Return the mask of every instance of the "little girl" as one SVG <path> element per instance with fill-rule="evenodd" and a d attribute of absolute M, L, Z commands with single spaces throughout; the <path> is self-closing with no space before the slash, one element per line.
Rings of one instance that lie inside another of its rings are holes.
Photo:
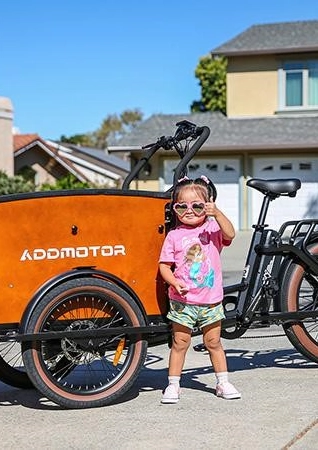
<path fill-rule="evenodd" d="M 212 182 L 207 177 L 203 177 L 193 180 L 185 178 L 179 181 L 175 188 L 172 201 L 173 210 L 177 219 L 177 226 L 167 234 L 161 252 L 159 262 L 159 269 L 162 277 L 169 285 L 170 309 L 167 316 L 172 322 L 173 339 L 169 360 L 169 370 L 168 377 L 169 383 L 162 396 L 161 403 L 177 403 L 180 396 L 180 379 L 185 360 L 186 354 L 191 342 L 192 329 L 197 326 L 202 330 L 204 343 L 209 353 L 211 362 L 216 376 L 216 395 L 225 399 L 236 399 L 242 396 L 228 380 L 226 356 L 220 340 L 221 326 L 221 320 L 225 317 L 222 304 L 223 296 L 222 274 L 220 254 L 223 246 L 230 245 L 232 240 L 235 236 L 235 231 L 231 222 L 215 205 L 216 191 Z"/>

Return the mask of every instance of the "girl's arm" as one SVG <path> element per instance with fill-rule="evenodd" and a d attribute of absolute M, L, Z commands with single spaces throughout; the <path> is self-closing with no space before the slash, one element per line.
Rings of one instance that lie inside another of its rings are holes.
<path fill-rule="evenodd" d="M 232 223 L 231 222 L 227 217 L 221 210 L 217 208 L 216 204 L 212 201 L 211 201 L 207 203 L 206 204 L 206 212 L 207 216 L 211 216 L 214 217 L 220 227 L 220 228 L 222 232 L 222 236 L 224 240 L 228 240 L 230 241 L 234 239 L 235 235 L 235 230 Z"/>
<path fill-rule="evenodd" d="M 159 270 L 162 277 L 164 281 L 174 288 L 180 295 L 185 295 L 188 290 L 186 286 L 182 283 L 179 282 L 175 277 L 171 269 L 172 265 L 171 263 L 160 262 L 159 265 Z"/>

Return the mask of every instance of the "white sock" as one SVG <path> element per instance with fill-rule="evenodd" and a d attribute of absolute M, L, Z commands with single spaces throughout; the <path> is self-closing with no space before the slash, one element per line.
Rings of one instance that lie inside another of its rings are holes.
<path fill-rule="evenodd" d="M 168 376 L 169 385 L 170 384 L 172 384 L 178 387 L 180 386 L 180 376 Z"/>
<path fill-rule="evenodd" d="M 218 372 L 220 373 L 215 373 L 216 378 L 217 380 L 217 384 L 221 384 L 227 382 L 228 382 L 228 372 Z"/>

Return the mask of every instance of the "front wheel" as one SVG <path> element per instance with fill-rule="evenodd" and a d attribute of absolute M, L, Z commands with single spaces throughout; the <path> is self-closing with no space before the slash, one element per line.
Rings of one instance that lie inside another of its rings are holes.
<path fill-rule="evenodd" d="M 60 331 L 114 329 L 114 333 L 110 335 L 76 339 L 69 337 L 62 337 L 52 340 L 23 343 L 23 359 L 26 370 L 35 387 L 50 400 L 66 408 L 86 408 L 104 406 L 120 398 L 133 384 L 146 358 L 147 342 L 139 335 L 127 335 L 122 331 L 116 332 L 116 328 L 145 326 L 145 319 L 136 303 L 125 291 L 112 283 L 98 278 L 82 278 L 68 281 L 48 292 L 37 305 L 27 325 L 26 333 L 38 333 Z"/>
<path fill-rule="evenodd" d="M 286 274 L 281 288 L 282 294 L 282 311 L 286 312 L 299 311 L 318 311 L 318 279 L 313 275 L 305 271 L 304 267 L 296 263 L 292 263 L 289 267 Z M 282 324 L 286 335 L 294 347 L 302 354 L 310 360 L 318 363 L 318 319 L 307 319 L 295 322 Z M 317 255 L 316 257 L 318 260 L 318 243 L 314 243 L 309 249 L 310 253 Z"/>
<path fill-rule="evenodd" d="M 22 359 L 21 347 L 20 343 L 14 340 L 14 334 L 11 339 L 1 342 L 0 343 L 0 380 L 7 384 L 18 388 L 22 388 L 26 389 L 33 388 L 33 385 L 30 380 L 25 370 Z"/>

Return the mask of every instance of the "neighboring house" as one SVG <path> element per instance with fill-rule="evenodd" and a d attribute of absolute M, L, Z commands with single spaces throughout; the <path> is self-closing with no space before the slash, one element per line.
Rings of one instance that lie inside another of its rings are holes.
<path fill-rule="evenodd" d="M 59 155 L 56 149 L 36 134 L 13 135 L 14 155 L 14 175 L 22 175 L 27 179 L 31 180 L 38 186 L 44 183 L 49 183 L 54 184 L 56 180 L 64 177 L 70 172 L 73 176 L 80 181 L 84 182 L 88 181 L 83 174 L 78 171 L 65 159 Z"/>
<path fill-rule="evenodd" d="M 15 174 L 21 174 L 28 178 L 32 178 L 36 185 L 38 186 L 44 183 L 53 183 L 71 173 L 78 181 L 92 183 L 97 186 L 113 188 L 120 187 L 129 170 L 129 163 L 126 161 L 113 155 L 109 155 L 103 150 L 88 148 L 45 140 L 36 135 L 13 135 L 14 149 L 14 158 Z"/>
<path fill-rule="evenodd" d="M 129 172 L 130 164 L 126 160 L 107 153 L 107 151 L 77 146 L 45 140 L 36 134 L 13 134 L 13 109 L 10 99 L 0 97 L 0 169 L 6 172 L 10 176 L 21 174 L 27 179 L 31 180 L 38 186 L 44 183 L 53 183 L 71 173 L 79 181 L 92 183 L 97 186 L 115 188 L 120 187 Z"/>
<path fill-rule="evenodd" d="M 170 115 L 155 115 L 143 122 L 115 146 L 109 147 L 110 152 L 130 151 L 132 162 L 142 155 L 141 146 L 154 142 L 163 135 L 174 134 L 176 121 L 187 119 L 201 126 L 206 124 L 211 130 L 210 137 L 199 152 L 195 160 L 189 167 L 189 176 L 208 175 L 215 183 L 218 190 L 218 204 L 232 219 L 237 229 L 249 229 L 257 219 L 262 197 L 259 192 L 246 187 L 247 178 L 254 177 L 266 179 L 298 177 L 302 180 L 302 188 L 295 199 L 281 198 L 271 203 L 268 219 L 270 226 L 279 226 L 283 221 L 308 217 L 318 217 L 318 21 L 300 21 L 296 22 L 256 25 L 211 51 L 212 56 L 224 55 L 228 59 L 227 82 L 227 116 L 217 113 L 205 113 Z M 164 190 L 171 185 L 174 168 L 178 157 L 170 151 L 160 150 L 153 160 L 151 174 L 139 176 L 138 189 Z"/>
<path fill-rule="evenodd" d="M 75 168 L 80 173 L 85 176 L 86 180 L 96 185 L 106 185 L 111 188 L 116 188 L 121 187 L 123 181 L 130 171 L 130 162 L 122 158 L 108 154 L 107 150 L 98 149 L 78 146 L 71 144 L 60 143 L 48 141 L 49 145 L 54 147 L 60 156 Z"/>

